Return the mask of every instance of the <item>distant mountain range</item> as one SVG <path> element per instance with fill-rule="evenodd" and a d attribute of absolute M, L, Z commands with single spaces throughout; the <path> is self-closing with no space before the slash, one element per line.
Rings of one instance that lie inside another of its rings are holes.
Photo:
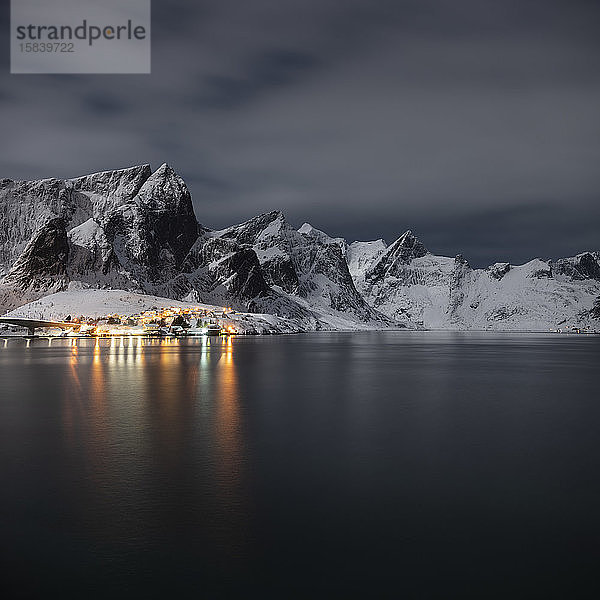
<path fill-rule="evenodd" d="M 331 237 L 307 224 L 295 230 L 278 210 L 222 230 L 211 230 L 197 222 L 187 184 L 165 163 L 153 173 L 149 164 L 65 180 L 53 179 L 30 181 L 0 180 L 0 309 L 1 313 L 58 291 L 88 288 L 117 289 L 169 298 L 220 305 L 289 318 L 304 330 L 404 327 L 415 328 L 538 330 L 600 327 L 600 252 L 588 252 L 554 261 L 535 259 L 519 267 L 499 262 L 485 269 L 472 269 L 462 256 L 451 258 L 434 255 L 408 230 L 389 246 L 383 240 L 347 243 L 344 239 Z"/>

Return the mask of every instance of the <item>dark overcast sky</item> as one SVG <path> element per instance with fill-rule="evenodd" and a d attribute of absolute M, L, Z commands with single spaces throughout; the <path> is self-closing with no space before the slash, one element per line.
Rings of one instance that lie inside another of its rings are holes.
<path fill-rule="evenodd" d="M 480 267 L 500 259 L 521 262 L 534 256 L 553 258 L 600 247 L 600 3 L 595 0 L 337 0 L 265 0 L 153 1 L 152 76 L 8 76 L 8 2 L 3 3 L 3 57 L 0 93 L 0 176 L 15 178 L 65 177 L 148 162 L 154 167 L 167 161 L 184 177 L 192 192 L 198 219 L 208 226 L 221 227 L 278 208 L 298 227 L 304 221 L 348 240 L 383 237 L 389 242 L 410 227 L 434 253 L 453 255 L 462 252 L 471 263 Z"/>

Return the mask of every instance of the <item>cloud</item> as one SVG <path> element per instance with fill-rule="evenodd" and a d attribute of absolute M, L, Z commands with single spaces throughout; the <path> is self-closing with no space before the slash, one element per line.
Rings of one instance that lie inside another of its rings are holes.
<path fill-rule="evenodd" d="M 600 151 L 600 45 L 595 28 L 600 12 L 598 3 L 576 1 L 489 2 L 485 0 L 382 2 L 317 0 L 190 2 L 153 0 L 153 74 L 148 76 L 9 76 L 7 63 L 1 76 L 3 145 L 0 149 L 1 175 L 20 178 L 61 177 L 141 163 L 171 163 L 189 183 L 200 222 L 219 227 L 277 207 L 299 224 L 305 220 L 349 238 L 386 237 L 389 241 L 407 227 L 418 231 L 432 250 L 451 253 L 464 252 L 472 262 L 484 264 L 499 258 L 522 260 L 531 254 L 553 255 L 600 246 L 598 203 Z"/>
<path fill-rule="evenodd" d="M 92 112 L 98 115 L 121 113 L 126 111 L 130 104 L 124 101 L 114 94 L 109 94 L 105 92 L 98 92 L 94 91 L 83 95 L 82 94 L 81 100 L 84 110 Z"/>
<path fill-rule="evenodd" d="M 319 66 L 319 61 L 308 53 L 278 49 L 264 51 L 244 65 L 243 74 L 239 76 L 209 75 L 203 77 L 200 94 L 192 100 L 199 108 L 233 109 L 241 107 L 259 98 L 261 94 L 267 94 L 274 89 L 290 86 L 296 84 L 308 73 Z"/>

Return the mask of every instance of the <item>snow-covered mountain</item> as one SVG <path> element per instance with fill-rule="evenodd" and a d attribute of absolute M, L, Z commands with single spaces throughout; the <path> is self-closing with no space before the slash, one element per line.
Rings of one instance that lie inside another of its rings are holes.
<path fill-rule="evenodd" d="M 182 262 L 199 234 L 189 192 L 182 179 L 165 164 L 152 173 L 149 164 L 122 170 L 105 172 L 68 180 L 51 179 L 27 182 L 7 180 L 0 181 L 0 272 L 5 274 L 0 290 L 0 304 L 6 307 L 14 306 L 66 287 L 73 282 L 96 287 L 123 288 L 149 292 L 178 274 Z M 60 248 L 60 265 L 39 269 Z"/>
<path fill-rule="evenodd" d="M 315 237 L 308 229 L 303 234 L 289 225 L 281 213 L 269 213 L 222 231 L 213 232 L 197 223 L 188 189 L 183 181 L 168 165 L 164 164 L 154 172 L 146 165 L 70 179 L 20 182 L 5 179 L 0 182 L 0 308 L 10 309 L 58 291 L 88 287 L 125 290 L 181 300 L 231 306 L 237 309 L 289 317 L 305 329 L 389 327 L 391 320 L 371 308 L 356 290 L 343 255 L 344 242 L 336 242 L 324 234 Z"/>
<path fill-rule="evenodd" d="M 279 304 L 289 301 L 310 311 L 317 316 L 318 320 L 333 328 L 343 326 L 343 320 L 351 320 L 380 326 L 390 324 L 389 320 L 370 307 L 356 289 L 344 256 L 345 241 L 339 238 L 333 238 L 305 223 L 298 231 L 292 227 L 281 212 L 275 211 L 254 218 L 244 223 L 219 231 L 210 232 L 206 234 L 211 243 L 233 242 L 243 246 L 250 246 L 256 255 L 266 282 L 277 293 Z M 273 298 L 260 301 L 260 306 L 268 312 Z M 282 311 L 277 304 L 277 312 Z"/>
<path fill-rule="evenodd" d="M 433 255 L 409 230 L 388 247 L 383 240 L 348 244 L 341 238 L 334 238 L 306 223 L 296 230 L 278 210 L 215 232 L 197 223 L 186 182 L 165 163 L 155 171 L 144 165 L 64 180 L 17 181 L 0 179 L 0 311 L 12 309 L 56 292 L 89 288 L 122 290 L 183 301 L 202 302 L 291 319 L 298 330 L 415 327 L 470 329 L 542 329 L 578 326 L 598 327 L 600 312 L 600 253 L 588 252 L 553 262 L 536 259 L 518 267 L 499 262 L 486 269 L 472 269 L 462 256 L 451 258 Z"/>
<path fill-rule="evenodd" d="M 588 252 L 554 262 L 535 259 L 519 266 L 497 262 L 486 269 L 472 269 L 462 254 L 452 258 L 434 255 L 408 230 L 390 246 L 382 250 L 381 242 L 355 243 L 349 247 L 360 255 L 349 262 L 357 288 L 373 307 L 396 320 L 416 321 L 427 328 L 494 330 L 542 330 L 578 327 L 598 328 L 597 320 L 600 312 L 600 252 Z"/>

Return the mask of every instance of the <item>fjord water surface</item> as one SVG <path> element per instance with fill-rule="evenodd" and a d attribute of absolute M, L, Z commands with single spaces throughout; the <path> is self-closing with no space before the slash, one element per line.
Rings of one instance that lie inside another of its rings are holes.
<path fill-rule="evenodd" d="M 571 335 L 410 332 L 374 332 L 176 340 L 79 339 L 75 340 L 0 340 L 0 491 L 2 583 L 8 597 L 60 592 L 63 596 L 232 598 L 260 594 L 265 597 L 597 597 L 600 523 L 600 409 L 598 387 L 600 337 Z"/>

